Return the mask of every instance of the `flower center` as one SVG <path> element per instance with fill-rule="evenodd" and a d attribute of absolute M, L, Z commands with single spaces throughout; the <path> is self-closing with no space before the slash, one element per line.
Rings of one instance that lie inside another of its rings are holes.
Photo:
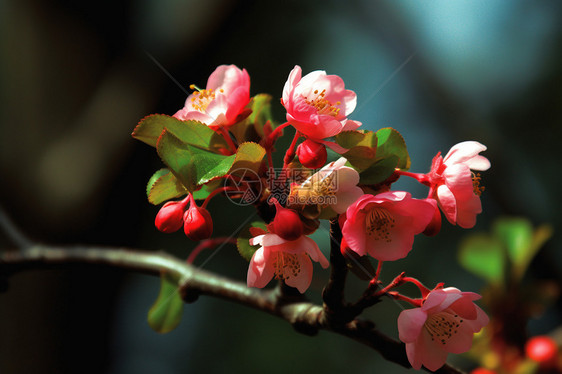
<path fill-rule="evenodd" d="M 390 231 L 395 225 L 395 220 L 386 208 L 378 207 L 369 211 L 366 218 L 365 224 L 365 228 L 368 235 L 372 237 L 376 240 L 384 240 L 387 242 L 391 242 Z"/>
<path fill-rule="evenodd" d="M 333 104 L 325 98 L 326 88 L 320 92 L 317 90 L 314 91 L 314 97 L 312 98 L 307 97 L 305 100 L 306 103 L 316 108 L 318 112 L 318 114 L 329 115 L 334 117 L 338 116 L 341 109 L 336 106 L 341 104 L 340 100 L 336 102 L 335 105 Z"/>
<path fill-rule="evenodd" d="M 300 263 L 296 254 L 291 254 L 280 251 L 275 253 L 273 265 L 275 277 L 276 279 L 283 280 L 287 279 L 291 277 L 295 277 L 299 274 L 301 270 Z"/>
<path fill-rule="evenodd" d="M 482 193 L 485 189 L 485 187 L 480 185 L 481 181 L 481 177 L 480 173 L 473 173 L 472 171 L 472 176 L 473 190 L 474 194 L 478 196 L 481 196 Z"/>
<path fill-rule="evenodd" d="M 193 93 L 193 97 L 191 98 L 192 106 L 195 110 L 199 111 L 204 113 L 209 105 L 215 98 L 215 91 L 212 89 L 205 89 L 201 90 L 196 86 L 192 84 L 189 89 L 195 90 Z M 222 89 L 218 91 L 222 93 L 225 91 Z"/>
<path fill-rule="evenodd" d="M 430 335 L 432 341 L 436 340 L 443 345 L 447 343 L 458 331 L 458 329 L 463 322 L 463 320 L 456 314 L 445 311 L 429 316 L 424 325 L 424 327 Z"/>

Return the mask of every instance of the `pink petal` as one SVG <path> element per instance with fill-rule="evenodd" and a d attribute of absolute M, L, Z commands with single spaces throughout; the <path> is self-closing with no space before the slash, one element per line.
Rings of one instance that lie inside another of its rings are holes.
<path fill-rule="evenodd" d="M 481 143 L 474 141 L 464 141 L 453 146 L 444 158 L 444 163 L 449 166 L 454 164 L 463 163 L 473 158 L 481 152 L 486 150 L 488 148 Z"/>
<path fill-rule="evenodd" d="M 422 331 L 421 338 L 417 340 L 418 349 L 418 353 L 420 357 L 420 360 L 425 367 L 431 371 L 435 371 L 442 367 L 445 363 L 447 358 L 447 352 L 443 350 L 437 342 L 431 340 L 429 333 L 424 329 Z"/>
<path fill-rule="evenodd" d="M 419 308 L 415 308 L 402 311 L 399 316 L 397 321 L 399 334 L 399 338 L 402 342 L 407 343 L 413 342 L 418 339 L 424 324 L 427 319 L 427 314 Z"/>
<path fill-rule="evenodd" d="M 348 208 L 347 214 L 348 218 L 344 224 L 342 229 L 342 233 L 346 240 L 350 249 L 357 253 L 358 255 L 362 256 L 366 254 L 366 238 L 367 236 L 365 230 L 365 215 L 362 213 L 358 213 L 352 216 L 350 214 Z"/>
<path fill-rule="evenodd" d="M 361 188 L 355 186 L 350 189 L 337 193 L 336 196 L 337 201 L 335 205 L 332 205 L 332 208 L 336 213 L 341 214 L 345 212 L 349 206 L 355 202 L 359 198 L 364 194 Z"/>
<path fill-rule="evenodd" d="M 324 269 L 329 266 L 329 262 L 319 248 L 316 242 L 312 239 L 303 235 L 303 248 L 313 261 L 319 262 Z"/>
<path fill-rule="evenodd" d="M 458 328 L 456 333 L 452 335 L 452 337 L 442 346 L 444 350 L 451 353 L 458 354 L 466 352 L 472 347 L 473 333 L 472 329 L 466 323 L 466 321 L 463 321 Z"/>
<path fill-rule="evenodd" d="M 464 319 L 476 319 L 477 316 L 476 311 L 476 307 L 470 298 L 466 297 L 462 297 L 450 305 L 450 309 Z"/>
<path fill-rule="evenodd" d="M 263 245 L 263 240 L 265 236 L 266 235 L 259 235 L 255 237 L 249 239 L 249 244 L 253 246 L 256 245 Z"/>
<path fill-rule="evenodd" d="M 347 131 L 354 130 L 361 126 L 362 124 L 361 122 L 347 119 L 344 123 L 344 126 L 342 130 L 343 131 Z"/>
<path fill-rule="evenodd" d="M 262 239 L 262 244 L 264 247 L 275 246 L 283 244 L 287 242 L 286 240 L 282 238 L 275 234 L 269 233 L 265 234 L 263 240 Z"/>
<path fill-rule="evenodd" d="M 298 289 L 301 294 L 307 290 L 311 283 L 313 270 L 313 266 L 311 261 L 309 257 L 305 254 L 298 255 L 298 260 L 300 264 L 300 271 L 295 277 L 290 268 L 285 268 L 284 274 L 286 278 L 285 283 L 290 286 Z"/>
<path fill-rule="evenodd" d="M 448 221 L 452 224 L 456 224 L 456 217 L 457 211 L 456 200 L 453 194 L 449 188 L 445 185 L 440 185 L 437 189 L 437 196 L 439 205 L 444 214 Z"/>
<path fill-rule="evenodd" d="M 475 320 L 466 320 L 465 322 L 472 330 L 475 333 L 479 331 L 485 326 L 489 323 L 489 318 L 485 312 L 479 307 L 475 304 L 476 313 L 477 311 L 477 316 Z"/>
<path fill-rule="evenodd" d="M 440 304 L 446 299 L 447 295 L 447 293 L 442 290 L 435 290 L 430 292 L 422 306 L 421 309 L 427 312 L 436 310 L 440 311 L 444 309 L 439 309 Z"/>
<path fill-rule="evenodd" d="M 302 73 L 302 69 L 297 64 L 290 73 L 288 79 L 285 84 L 283 89 L 283 93 L 282 97 L 284 106 L 288 105 L 290 103 L 293 90 L 297 84 L 301 79 Z"/>
<path fill-rule="evenodd" d="M 486 157 L 479 155 L 478 155 L 469 160 L 465 161 L 464 164 L 467 165 L 470 169 L 475 170 L 483 171 L 487 170 L 491 167 L 491 163 L 490 162 Z"/>
<path fill-rule="evenodd" d="M 401 226 L 396 222 L 395 228 L 391 230 L 390 235 L 391 241 L 387 242 L 383 239 L 378 240 L 373 237 L 366 235 L 366 245 L 368 249 L 368 253 L 374 258 L 380 261 L 394 261 L 406 257 L 413 247 L 414 236 L 408 227 Z"/>
<path fill-rule="evenodd" d="M 247 278 L 247 283 L 248 287 L 255 287 L 262 288 L 266 286 L 273 277 L 274 273 L 273 267 L 269 260 L 270 253 L 261 246 L 253 255 L 248 269 Z"/>

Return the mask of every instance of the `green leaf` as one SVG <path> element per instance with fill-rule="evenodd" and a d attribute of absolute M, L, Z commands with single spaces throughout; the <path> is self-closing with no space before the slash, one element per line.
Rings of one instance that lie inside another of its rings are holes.
<path fill-rule="evenodd" d="M 164 168 L 157 171 L 150 179 L 147 185 L 147 193 L 148 201 L 152 204 L 157 205 L 165 201 L 179 197 L 187 194 L 187 190 L 174 175 L 169 169 Z"/>
<path fill-rule="evenodd" d="M 499 218 L 494 224 L 493 229 L 494 236 L 502 241 L 506 247 L 509 258 L 513 265 L 513 270 L 515 278 L 521 278 L 527 269 L 532 259 L 545 242 L 549 239 L 552 234 L 552 228 L 549 226 L 542 226 L 534 230 L 530 221 L 524 218 L 510 217 Z"/>
<path fill-rule="evenodd" d="M 248 261 L 250 261 L 252 257 L 255 252 L 259 247 L 259 245 L 253 246 L 249 245 L 249 239 L 255 236 L 250 233 L 250 227 L 260 228 L 258 229 L 266 230 L 267 227 L 265 223 L 260 221 L 253 222 L 242 230 L 241 231 L 237 240 L 237 248 L 239 253 L 242 257 Z"/>
<path fill-rule="evenodd" d="M 192 193 L 193 196 L 195 200 L 203 200 L 207 198 L 211 192 L 212 192 L 221 185 L 224 181 L 218 179 L 209 182 L 205 184 L 198 190 Z"/>
<path fill-rule="evenodd" d="M 394 173 L 396 165 L 398 160 L 397 156 L 391 155 L 385 158 L 377 160 L 375 163 L 368 168 L 360 172 L 360 184 L 367 185 L 372 185 L 384 182 L 386 180 Z"/>
<path fill-rule="evenodd" d="M 166 130 L 164 130 L 157 143 L 157 151 L 162 160 L 187 189 L 189 191 L 195 191 L 198 186 L 206 183 L 215 178 L 226 175 L 234 163 L 235 155 L 226 156 L 210 152 L 185 143 Z"/>
<path fill-rule="evenodd" d="M 257 142 L 264 137 L 264 127 L 267 122 L 273 123 L 273 120 L 271 110 L 271 96 L 267 94 L 259 94 L 251 98 L 251 100 L 247 107 L 251 110 L 251 114 L 244 120 L 236 124 L 229 129 L 232 132 L 239 143 L 243 143 L 249 141 L 253 141 Z"/>
<path fill-rule="evenodd" d="M 496 220 L 492 230 L 495 236 L 504 243 L 509 257 L 515 266 L 525 260 L 532 241 L 533 233 L 533 228 L 531 223 L 527 219 L 521 218 L 508 218 L 507 217 Z"/>
<path fill-rule="evenodd" d="M 178 291 L 177 281 L 166 273 L 161 273 L 161 283 L 160 292 L 157 299 L 148 312 L 148 322 L 151 328 L 157 332 L 162 333 L 168 333 L 177 327 L 181 321 L 183 310 L 183 302 Z"/>
<path fill-rule="evenodd" d="M 405 170 L 409 169 L 411 162 L 404 139 L 398 131 L 392 128 L 382 128 L 376 132 L 377 142 L 377 159 L 381 159 L 393 156 L 397 157 L 398 161 L 395 167 Z"/>
<path fill-rule="evenodd" d="M 171 116 L 157 114 L 153 114 L 142 119 L 133 131 L 132 136 L 137 139 L 142 141 L 151 146 L 156 147 L 159 138 L 164 130 L 174 135 L 184 143 L 207 150 L 216 151 L 221 148 L 226 148 L 228 147 L 223 137 L 201 122 L 195 121 L 183 121 Z"/>
<path fill-rule="evenodd" d="M 377 137 L 375 133 L 371 131 L 361 131 L 356 130 L 352 131 L 346 131 L 341 133 L 336 136 L 336 142 L 341 146 L 349 150 L 341 155 L 346 158 L 351 165 L 360 170 L 366 169 L 374 163 L 377 155 Z"/>
<path fill-rule="evenodd" d="M 230 170 L 243 169 L 248 169 L 253 171 L 257 173 L 260 167 L 262 160 L 266 153 L 266 151 L 263 147 L 256 143 L 248 142 L 240 144 L 237 150 L 234 162 Z"/>
<path fill-rule="evenodd" d="M 253 124 L 256 130 L 260 136 L 264 135 L 263 131 L 263 127 L 267 121 L 273 123 L 273 119 L 271 111 L 271 104 L 272 96 L 268 94 L 258 94 L 252 98 L 251 108 L 252 112 L 248 118 L 248 122 Z"/>
<path fill-rule="evenodd" d="M 496 238 L 483 234 L 475 234 L 466 238 L 461 244 L 459 254 L 459 260 L 462 266 L 469 271 L 487 280 L 492 283 L 499 284 L 503 281 L 504 277 L 505 269 L 506 256 L 504 247 L 501 241 Z"/>

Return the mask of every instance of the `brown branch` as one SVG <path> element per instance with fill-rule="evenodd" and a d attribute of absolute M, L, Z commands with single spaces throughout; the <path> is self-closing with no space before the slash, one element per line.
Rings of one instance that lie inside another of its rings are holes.
<path fill-rule="evenodd" d="M 332 323 L 329 318 L 324 318 L 324 308 L 299 298 L 294 299 L 282 297 L 279 288 L 268 290 L 249 288 L 243 283 L 196 268 L 189 264 L 164 252 L 150 252 L 117 248 L 85 247 L 81 246 L 71 247 L 58 247 L 42 245 L 37 245 L 17 251 L 0 251 L 0 276 L 8 276 L 18 272 L 35 269 L 43 269 L 55 266 L 66 266 L 76 264 L 86 264 L 108 266 L 159 276 L 163 272 L 167 272 L 178 281 L 178 286 L 184 302 L 192 302 L 200 295 L 210 295 L 241 304 L 270 314 L 286 320 L 298 331 L 312 336 L 320 329 L 334 332 L 352 339 L 368 346 L 379 352 L 384 358 L 407 368 L 410 367 L 405 352 L 404 345 L 376 330 L 371 322 L 355 319 L 347 323 Z M 445 365 L 435 373 L 446 374 L 462 374 L 462 372 L 448 365 Z"/>

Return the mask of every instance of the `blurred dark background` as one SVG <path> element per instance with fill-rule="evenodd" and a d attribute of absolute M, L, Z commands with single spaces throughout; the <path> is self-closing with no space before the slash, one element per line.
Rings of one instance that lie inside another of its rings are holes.
<path fill-rule="evenodd" d="M 151 59 L 157 60 L 185 89 L 192 83 L 204 87 L 208 76 L 221 63 L 247 68 L 252 80 L 251 94 L 266 92 L 280 99 L 284 82 L 295 64 L 302 65 L 304 74 L 318 69 L 342 76 L 348 88 L 358 93 L 358 106 L 352 117 L 371 130 L 391 125 L 403 134 L 412 158 L 412 171 L 426 172 L 436 151 L 446 152 L 456 142 L 473 139 L 487 145 L 492 169 L 484 174 L 483 212 L 474 231 L 487 231 L 495 218 L 505 215 L 526 216 L 536 225 L 550 222 L 556 234 L 532 264 L 531 276 L 561 280 L 562 256 L 559 231 L 561 202 L 559 168 L 562 125 L 562 3 L 543 0 L 485 1 L 245 1 L 96 1 L 0 1 L 0 204 L 31 239 L 47 243 L 104 245 L 166 250 L 184 258 L 195 245 L 181 234 L 163 235 L 154 228 L 153 221 L 158 209 L 146 202 L 145 185 L 152 173 L 162 165 L 153 149 L 129 137 L 138 120 L 151 113 L 172 114 L 183 106 L 186 95 Z M 312 339 L 293 332 L 286 323 L 241 306 L 205 297 L 186 307 L 180 328 L 164 336 L 150 330 L 145 315 L 158 294 L 159 282 L 154 278 L 89 267 L 21 273 L 11 278 L 9 291 L 0 295 L 0 373 L 93 373 L 288 372 L 309 372 L 404 373 L 409 371 L 383 361 L 375 351 L 326 332 Z M 436 238 L 418 237 L 410 257 L 384 267 L 381 278 L 389 280 L 402 269 L 429 285 L 442 281 L 468 291 L 478 291 L 484 284 L 460 268 L 456 260 L 457 243 L 469 232 L 446 224 Z M 244 281 L 248 266 L 231 247 L 224 247 L 205 267 Z M 229 235 L 239 224 L 237 207 L 217 198 L 210 205 L 218 235 Z M 401 308 L 386 301 L 370 312 L 380 329 L 396 337 L 396 318 Z M 528 327 L 535 333 L 544 333 L 561 323 L 560 303 Z M 328 272 L 318 269 L 309 293 L 316 299 Z M 401 180 L 397 186 L 424 198 L 425 188 Z M 0 232 L 0 249 L 15 246 Z M 361 282 L 351 282 L 351 295 L 361 293 Z M 327 231 L 314 236 L 327 249 Z M 280 104 L 275 105 L 277 119 L 284 120 Z M 452 358 L 452 363 L 465 364 L 462 358 Z"/>

